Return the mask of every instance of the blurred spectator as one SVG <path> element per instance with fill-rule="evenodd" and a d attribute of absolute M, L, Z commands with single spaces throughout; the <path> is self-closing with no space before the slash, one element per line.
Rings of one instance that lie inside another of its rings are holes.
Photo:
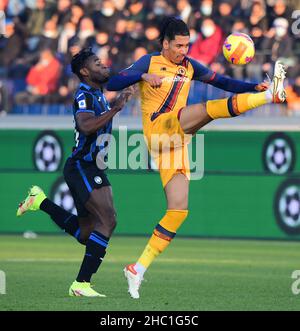
<path fill-rule="evenodd" d="M 291 115 L 296 112 L 298 116 L 299 114 L 300 116 L 300 76 L 298 75 L 295 80 L 294 84 L 291 85 L 286 88 L 287 96 L 288 114 Z"/>
<path fill-rule="evenodd" d="M 142 22 L 146 19 L 146 14 L 143 2 L 139 0 L 129 0 L 128 3 L 128 9 L 129 10 L 125 11 L 125 16 L 129 21 Z"/>
<path fill-rule="evenodd" d="M 158 37 L 159 39 L 160 32 L 158 28 L 155 24 L 150 22 L 148 26 L 146 27 L 145 31 L 145 35 L 144 48 L 147 49 L 148 53 L 152 53 L 158 51 L 160 51 L 161 47 L 160 43 Z"/>
<path fill-rule="evenodd" d="M 74 46 L 75 45 L 79 47 L 80 49 L 86 47 L 91 47 L 93 44 L 95 40 L 95 31 L 94 24 L 92 19 L 88 17 L 85 17 L 81 19 L 79 27 L 79 32 L 75 36 L 70 39 L 70 45 Z"/>
<path fill-rule="evenodd" d="M 274 23 L 274 20 L 279 17 L 284 18 L 290 23 L 292 22 L 292 9 L 288 6 L 287 5 L 285 0 L 277 0 L 274 5 L 272 12 L 270 14 L 270 21 L 271 27 Z"/>
<path fill-rule="evenodd" d="M 120 15 L 116 9 L 114 2 L 111 0 L 103 0 L 93 13 L 92 16 L 95 27 L 98 30 L 104 30 L 108 32 L 113 31 L 115 27 L 117 21 Z"/>
<path fill-rule="evenodd" d="M 249 19 L 250 29 L 257 28 L 263 30 L 261 31 L 265 31 L 268 29 L 269 25 L 268 19 L 266 16 L 266 9 L 264 4 L 263 4 L 259 1 L 255 1 L 252 7 Z"/>
<path fill-rule="evenodd" d="M 53 18 L 45 22 L 44 28 L 42 34 L 39 41 L 38 47 L 40 51 L 40 49 L 49 48 L 54 52 L 56 52 L 58 47 L 58 38 L 59 34 L 57 26 L 57 19 Z"/>
<path fill-rule="evenodd" d="M 288 21 L 284 18 L 276 18 L 273 23 L 273 27 L 269 30 L 263 43 L 262 48 L 269 51 L 269 53 L 266 57 L 265 62 L 263 65 L 263 70 L 269 73 L 270 76 L 272 76 L 272 67 L 271 63 L 279 59 L 283 59 L 283 61 L 287 61 L 287 60 L 292 58 L 293 54 L 292 47 L 292 40 L 288 33 L 288 29 L 289 25 Z"/>
<path fill-rule="evenodd" d="M 84 15 L 84 11 L 82 6 L 80 4 L 76 4 L 71 7 L 71 22 L 77 26 L 78 26 L 81 19 Z"/>
<path fill-rule="evenodd" d="M 175 9 L 170 5 L 169 4 L 167 0 L 155 0 L 153 4 L 152 11 L 147 16 L 149 20 L 155 20 L 160 23 L 165 18 L 163 17 L 167 16 L 175 15 Z"/>
<path fill-rule="evenodd" d="M 202 0 L 200 6 L 200 12 L 201 16 L 206 17 L 211 17 L 213 13 L 214 5 L 214 4 L 213 0 Z"/>
<path fill-rule="evenodd" d="M 64 26 L 71 18 L 71 7 L 72 3 L 71 0 L 58 0 L 57 3 L 57 14 L 56 12 L 57 20 L 57 25 L 60 26 Z"/>
<path fill-rule="evenodd" d="M 92 46 L 103 62 L 111 66 L 112 73 L 119 72 L 144 54 L 160 51 L 161 46 L 158 40 L 160 25 L 165 16 L 176 15 L 182 18 L 188 24 L 190 32 L 190 56 L 220 73 L 244 80 L 261 81 L 265 70 L 271 77 L 274 61 L 279 59 L 289 66 L 288 79 L 295 78 L 300 73 L 300 36 L 288 31 L 294 21 L 291 17 L 292 10 L 299 8 L 299 0 L 156 0 L 152 1 L 140 0 L 24 0 L 0 0 L 0 10 L 4 10 L 7 18 L 7 38 L 0 37 L 0 81 L 4 95 L 1 100 L 13 100 L 12 95 L 27 89 L 25 80 L 35 63 L 40 62 L 40 51 L 45 48 L 50 48 L 62 67 L 56 90 L 44 96 L 40 94 L 40 102 L 72 102 L 71 97 L 78 81 L 71 72 L 69 64 L 72 56 L 84 47 Z M 256 53 L 252 62 L 246 66 L 233 66 L 225 61 L 221 51 L 222 39 L 232 32 L 240 32 L 249 34 L 255 43 Z M 31 95 L 32 100 L 39 98 L 34 89 L 30 88 L 25 94 Z M 210 91 L 211 97 L 218 96 L 212 87 Z M 8 79 L 2 80 L 5 75 Z"/>
<path fill-rule="evenodd" d="M 223 40 L 223 36 L 221 28 L 215 24 L 213 20 L 207 17 L 202 23 L 201 29 L 201 33 L 200 33 L 198 38 L 194 44 L 190 48 L 189 56 L 193 58 L 203 64 L 208 65 L 212 63 L 217 57 L 220 53 Z"/>
<path fill-rule="evenodd" d="M 179 16 L 179 18 L 183 20 L 189 27 L 191 29 L 196 27 L 196 22 L 197 24 L 196 18 L 193 11 L 192 7 L 189 0 L 180 0 L 178 1 L 177 2 L 177 9 Z"/>
<path fill-rule="evenodd" d="M 59 62 L 54 56 L 51 49 L 46 49 L 41 52 L 39 62 L 31 68 L 26 78 L 27 84 L 27 89 L 25 92 L 21 92 L 16 95 L 15 100 L 17 104 L 24 104 L 40 102 L 45 101 L 55 92 L 57 88 L 60 75 L 61 67 Z"/>
<path fill-rule="evenodd" d="M 68 50 L 68 45 L 71 38 L 75 36 L 76 32 L 76 26 L 71 22 L 66 22 L 64 25 L 62 30 L 59 36 L 58 43 L 58 52 L 65 54 L 67 54 Z"/>
<path fill-rule="evenodd" d="M 21 54 L 22 50 L 24 46 L 24 37 L 23 32 L 17 29 L 15 24 L 12 19 L 7 19 L 5 23 L 6 33 L 5 37 L 3 36 L 0 37 L 0 66 L 6 73 L 8 69 L 9 71 L 9 66 L 13 65 L 16 60 Z"/>
<path fill-rule="evenodd" d="M 218 10 L 217 16 L 213 18 L 216 20 L 214 21 L 219 23 L 217 24 L 222 28 L 223 32 L 226 36 L 230 34 L 231 28 L 235 20 L 235 18 L 233 15 L 233 6 L 231 2 L 231 1 L 226 0 L 222 0 L 219 5 Z"/>
<path fill-rule="evenodd" d="M 46 1 L 44 0 L 37 0 L 36 3 L 36 8 L 31 10 L 29 16 L 27 23 L 27 30 L 28 34 L 32 37 L 35 36 L 39 36 L 42 34 L 44 26 L 46 21 L 50 19 L 52 15 L 52 11 L 47 8 L 46 10 Z"/>

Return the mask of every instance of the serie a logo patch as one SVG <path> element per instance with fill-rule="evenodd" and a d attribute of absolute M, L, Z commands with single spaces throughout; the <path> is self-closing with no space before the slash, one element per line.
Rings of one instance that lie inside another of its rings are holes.
<path fill-rule="evenodd" d="M 84 100 L 80 100 L 78 103 L 79 108 L 82 109 L 86 109 L 86 101 Z"/>

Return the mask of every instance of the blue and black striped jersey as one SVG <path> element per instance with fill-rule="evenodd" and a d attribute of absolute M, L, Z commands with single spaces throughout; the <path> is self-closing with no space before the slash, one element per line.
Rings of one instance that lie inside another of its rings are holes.
<path fill-rule="evenodd" d="M 108 139 L 101 139 L 101 136 L 111 134 L 112 128 L 112 120 L 106 123 L 106 125 L 101 128 L 96 132 L 87 136 L 79 129 L 76 119 L 76 115 L 81 112 L 86 113 L 91 113 L 96 116 L 100 116 L 107 112 L 111 109 L 103 93 L 98 89 L 93 88 L 87 84 L 81 83 L 77 91 L 76 90 L 73 106 L 73 111 L 75 126 L 75 146 L 71 157 L 75 159 L 88 161 L 89 162 L 96 161 L 97 155 L 99 152 L 103 154 L 103 158 L 107 153 Z"/>

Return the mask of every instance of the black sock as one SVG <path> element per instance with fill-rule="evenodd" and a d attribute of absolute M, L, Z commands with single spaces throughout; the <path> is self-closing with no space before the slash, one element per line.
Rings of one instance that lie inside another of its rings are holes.
<path fill-rule="evenodd" d="M 47 213 L 52 219 L 60 228 L 74 237 L 81 243 L 80 238 L 80 231 L 78 221 L 78 217 L 68 212 L 59 206 L 57 205 L 47 198 L 40 204 L 40 209 Z"/>
<path fill-rule="evenodd" d="M 96 273 L 106 253 L 106 248 L 108 244 L 109 239 L 97 231 L 93 231 L 90 236 L 86 244 L 86 250 L 84 258 L 78 275 L 76 279 L 79 282 L 90 282 L 92 274 Z"/>

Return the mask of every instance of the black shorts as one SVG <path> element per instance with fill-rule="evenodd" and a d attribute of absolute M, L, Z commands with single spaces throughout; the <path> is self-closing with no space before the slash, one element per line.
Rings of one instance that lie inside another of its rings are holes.
<path fill-rule="evenodd" d="M 63 172 L 65 180 L 68 186 L 73 197 L 74 201 L 77 211 L 79 217 L 86 217 L 89 213 L 85 206 L 88 199 L 92 190 L 111 185 L 104 171 L 98 168 L 95 162 L 89 162 L 81 160 L 76 160 L 72 158 L 68 158 L 65 164 Z"/>

